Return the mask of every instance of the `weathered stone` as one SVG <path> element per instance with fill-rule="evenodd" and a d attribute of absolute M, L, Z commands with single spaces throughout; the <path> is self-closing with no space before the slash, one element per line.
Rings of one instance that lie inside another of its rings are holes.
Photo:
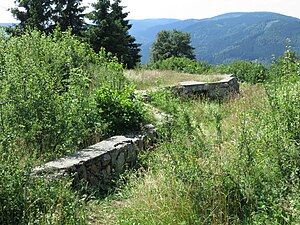
<path fill-rule="evenodd" d="M 50 179 L 57 179 L 68 174 L 74 176 L 74 183 L 79 182 L 82 178 L 89 182 L 89 184 L 93 185 L 97 184 L 104 188 L 109 186 L 114 177 L 123 171 L 128 166 L 133 165 L 139 152 L 143 150 L 145 146 L 144 145 L 145 135 L 137 135 L 131 137 L 119 136 L 115 136 L 91 146 L 71 155 L 49 162 L 42 166 L 34 169 L 32 174 L 38 175 L 43 174 Z"/>
<path fill-rule="evenodd" d="M 121 149 L 118 148 L 116 148 L 111 151 L 109 153 L 111 157 L 111 163 L 112 165 L 116 165 L 117 158 L 119 154 L 119 150 Z"/>
<path fill-rule="evenodd" d="M 110 176 L 111 174 L 111 166 L 109 164 L 106 168 L 106 174 Z"/>
<path fill-rule="evenodd" d="M 89 168 L 88 166 L 88 171 L 90 171 L 90 173 L 97 176 L 98 175 L 100 171 L 98 167 L 97 168 L 96 164 L 91 165 Z"/>
<path fill-rule="evenodd" d="M 104 154 L 101 161 L 103 167 L 108 166 L 106 165 L 110 164 L 111 160 L 111 158 L 110 154 Z"/>
<path fill-rule="evenodd" d="M 98 185 L 100 181 L 101 180 L 97 179 L 99 178 L 93 175 L 90 175 L 88 181 L 89 179 L 89 184 L 93 186 L 98 186 Z"/>
<path fill-rule="evenodd" d="M 177 94 L 182 95 L 195 95 L 193 94 L 208 96 L 206 97 L 213 98 L 224 98 L 230 92 L 239 92 L 239 84 L 236 78 L 231 75 L 217 75 L 217 76 L 222 78 L 223 79 L 215 82 L 205 82 L 191 81 L 179 82 L 178 85 L 163 88 L 166 90 L 169 90 Z M 137 91 L 136 93 L 143 97 L 143 99 L 147 102 L 152 100 L 147 96 L 147 91 L 143 90 L 144 91 Z M 228 91 L 217 94 L 219 88 L 220 88 L 224 87 L 229 90 Z M 151 90 L 152 92 L 156 90 Z"/>
<path fill-rule="evenodd" d="M 150 124 L 147 125 L 144 126 L 144 127 L 146 131 L 146 135 L 145 136 L 147 137 L 146 141 L 150 146 L 155 145 L 153 144 L 157 142 L 157 134 L 156 127 L 154 125 Z"/>
<path fill-rule="evenodd" d="M 88 176 L 87 178 L 87 172 L 85 167 L 86 166 L 82 164 L 78 166 L 77 167 L 77 171 L 76 169 L 77 175 L 79 180 L 83 179 L 87 180 Z"/>
<path fill-rule="evenodd" d="M 102 172 L 101 170 L 101 176 L 103 180 L 108 180 L 106 179 L 110 178 L 110 174 L 108 174 L 106 168 L 103 168 Z"/>
<path fill-rule="evenodd" d="M 124 152 L 121 152 L 118 157 L 116 163 L 116 170 L 117 174 L 118 174 L 124 171 L 125 165 L 125 156 Z"/>
<path fill-rule="evenodd" d="M 129 146 L 126 152 L 127 153 L 126 156 L 126 162 L 129 163 L 136 161 L 137 156 L 136 152 L 137 153 L 136 147 L 132 146 Z"/>
<path fill-rule="evenodd" d="M 170 90 L 180 95 L 184 95 L 197 94 L 204 95 L 210 98 L 223 98 L 230 92 L 239 92 L 239 85 L 237 79 L 233 77 L 230 75 L 219 75 L 223 77 L 223 79 L 219 81 L 215 82 L 202 82 L 190 81 L 180 82 L 177 86 L 169 87 L 165 88 L 169 90 Z"/>

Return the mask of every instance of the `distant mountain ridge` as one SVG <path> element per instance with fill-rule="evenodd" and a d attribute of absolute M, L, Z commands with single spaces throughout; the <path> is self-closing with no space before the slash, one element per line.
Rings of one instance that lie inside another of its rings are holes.
<path fill-rule="evenodd" d="M 290 44 L 293 50 L 300 53 L 300 19 L 270 12 L 255 12 L 251 13 L 239 12 L 234 13 L 229 13 L 206 19 L 197 19 L 183 20 L 165 19 L 145 20 L 148 25 L 144 25 L 143 21 L 136 20 L 131 22 L 133 26 L 129 33 L 136 37 L 138 43 L 142 43 L 142 63 L 149 61 L 151 46 L 158 32 L 162 30 L 168 30 L 177 29 L 191 34 L 191 38 L 192 44 L 195 49 L 196 59 L 215 64 L 226 63 L 235 60 L 258 60 L 265 63 L 271 63 L 273 54 L 276 57 L 281 56 L 284 51 L 287 44 L 287 39 L 291 40 Z"/>
<path fill-rule="evenodd" d="M 12 26 L 16 23 L 0 23 L 0 26 L 6 26 L 4 27 Z"/>
<path fill-rule="evenodd" d="M 282 55 L 287 44 L 287 39 L 291 40 L 289 44 L 300 56 L 300 19 L 276 13 L 268 12 L 255 12 L 251 13 L 239 12 L 235 12 L 204 19 L 191 19 L 187 20 L 169 19 L 160 19 L 130 20 L 132 27 L 129 31 L 131 35 L 135 37 L 138 43 L 141 43 L 142 63 L 148 62 L 150 56 L 151 46 L 155 39 L 158 32 L 162 30 L 170 30 L 177 29 L 191 34 L 192 45 L 195 49 L 196 59 L 213 64 L 227 63 L 236 60 L 258 60 L 267 64 L 272 61 L 272 56 L 278 57 Z M 0 26 L 8 26 L 13 25 L 13 23 L 0 23 Z"/>

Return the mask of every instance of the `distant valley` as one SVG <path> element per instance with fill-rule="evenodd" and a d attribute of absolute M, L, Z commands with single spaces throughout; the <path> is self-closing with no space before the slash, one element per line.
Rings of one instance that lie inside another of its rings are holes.
<path fill-rule="evenodd" d="M 152 44 L 156 38 L 157 33 L 162 30 L 170 30 L 177 29 L 191 34 L 191 39 L 192 45 L 195 49 L 195 53 L 197 60 L 205 61 L 211 64 L 229 63 L 235 60 L 256 60 L 268 64 L 272 62 L 272 56 L 278 57 L 282 55 L 288 43 L 287 39 L 291 40 L 290 44 L 293 50 L 300 54 L 300 19 L 270 12 L 263 12 L 243 13 L 238 12 L 236 13 L 229 13 L 206 19 L 191 19 L 187 20 L 169 19 L 158 19 L 130 20 L 132 27 L 129 31 L 131 35 L 135 37 L 138 43 L 142 44 L 141 49 L 142 63 L 146 63 L 149 59 Z M 12 23 L 0 23 L 0 26 L 8 26 L 13 25 Z"/>
<path fill-rule="evenodd" d="M 0 23 L 0 26 L 10 26 L 14 25 L 14 23 Z"/>
<path fill-rule="evenodd" d="M 258 60 L 267 64 L 272 61 L 272 56 L 278 57 L 282 55 L 287 44 L 287 39 L 291 40 L 290 44 L 293 50 L 300 53 L 300 19 L 270 12 L 255 12 L 253 13 L 230 13 L 206 19 L 193 19 L 187 20 L 163 19 L 131 20 L 133 26 L 130 31 L 131 35 L 135 36 L 137 42 L 142 44 L 141 48 L 142 60 L 143 63 L 148 62 L 150 55 L 151 46 L 158 32 L 162 30 L 168 30 L 177 29 L 191 34 L 192 45 L 195 49 L 196 59 L 206 61 L 212 64 L 228 63 L 234 60 Z"/>

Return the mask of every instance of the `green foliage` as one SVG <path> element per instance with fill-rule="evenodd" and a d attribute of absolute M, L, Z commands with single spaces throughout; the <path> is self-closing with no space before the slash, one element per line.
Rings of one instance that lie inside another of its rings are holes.
<path fill-rule="evenodd" d="M 135 93 L 135 87 L 130 84 L 123 74 L 124 70 L 121 64 L 118 63 L 116 57 L 111 57 L 111 53 L 105 54 L 104 49 L 102 49 L 100 53 L 100 61 L 104 60 L 104 65 L 94 66 L 91 71 L 93 75 L 92 79 L 93 83 L 97 85 L 95 92 L 94 91 L 95 104 L 97 111 L 97 124 L 99 124 L 103 127 L 102 134 L 106 136 L 110 136 L 116 134 L 122 134 L 135 131 L 139 131 L 141 127 L 141 123 L 145 122 L 145 111 L 143 108 L 143 104 L 140 98 Z M 105 63 L 108 59 L 109 59 L 109 63 Z"/>
<path fill-rule="evenodd" d="M 4 35 L 1 38 L 0 66 L 1 70 L 0 115 L 0 126 L 3 131 L 0 136 L 0 143 L 4 144 L 18 139 L 18 147 L 26 149 L 29 153 L 48 158 L 62 156 L 83 146 L 100 139 L 103 134 L 112 134 L 99 124 L 103 120 L 98 113 L 98 108 L 104 108 L 95 102 L 95 97 L 93 89 L 102 88 L 104 83 L 114 90 L 129 90 L 122 98 L 128 97 L 131 101 L 133 90 L 124 88 L 125 79 L 123 75 L 122 65 L 117 63 L 115 59 L 105 54 L 104 50 L 97 54 L 86 44 L 81 43 L 68 33 L 64 34 L 56 31 L 53 37 L 35 31 L 25 34 L 20 37 L 8 37 Z M 139 111 L 137 119 L 141 117 L 143 111 Z M 142 108 L 136 107 L 135 112 Z M 110 110 L 118 110 L 117 107 Z M 134 107 L 139 103 L 135 102 Z M 112 122 L 117 122 L 117 118 Z"/>
<path fill-rule="evenodd" d="M 298 70 L 289 70 L 297 67 L 298 61 L 288 60 L 289 65 L 280 68 L 277 74 L 273 74 L 274 80 L 265 81 L 264 87 L 268 95 L 260 93 L 251 93 L 251 95 L 257 95 L 257 99 L 250 99 L 249 93 L 242 94 L 241 98 L 236 100 L 230 99 L 221 103 L 181 99 L 176 98 L 168 92 L 159 92 L 152 95 L 153 102 L 155 106 L 172 115 L 172 120 L 165 121 L 159 129 L 161 141 L 156 152 L 148 160 L 148 165 L 157 175 L 164 174 L 164 181 L 157 179 L 148 181 L 148 173 L 134 188 L 138 188 L 139 192 L 133 190 L 135 195 L 134 202 L 128 204 L 122 212 L 120 220 L 126 224 L 150 221 L 154 224 L 160 224 L 160 220 L 170 222 L 170 217 L 179 224 L 297 224 L 300 218 L 299 192 L 300 188 L 299 120 L 300 108 L 299 81 Z M 182 201 L 184 205 L 192 206 L 187 214 L 182 214 L 177 202 L 170 199 Z M 227 120 L 235 121 L 234 133 L 227 136 L 224 126 L 233 126 Z M 137 211 L 137 206 L 142 207 L 142 202 L 148 202 L 147 210 Z M 196 113 L 201 109 L 204 115 L 197 119 Z M 175 194 L 181 198 L 169 197 L 176 190 L 181 190 Z M 172 184 L 173 188 L 165 189 L 165 183 Z M 233 106 L 237 110 L 231 112 Z M 170 201 L 174 207 L 170 207 Z"/>
<path fill-rule="evenodd" d="M 51 6 L 52 2 L 51 0 L 15 0 L 16 8 L 14 8 L 10 9 L 11 12 L 13 16 L 19 20 L 20 20 L 20 24 L 16 27 L 19 27 L 17 28 L 23 31 L 28 27 L 32 29 L 36 28 L 37 29 L 42 31 L 46 31 L 48 27 L 48 22 L 50 22 L 53 10 Z"/>
<path fill-rule="evenodd" d="M 164 60 L 173 57 L 185 57 L 191 59 L 195 59 L 194 53 L 193 52 L 194 48 L 190 45 L 191 40 L 190 39 L 190 34 L 176 30 L 171 31 L 163 30 L 158 33 L 155 41 L 152 46 L 152 50 L 151 57 L 154 62 L 158 61 L 159 60 Z"/>
<path fill-rule="evenodd" d="M 71 181 L 67 180 L 57 181 L 52 181 L 46 180 L 42 177 L 30 177 L 29 172 L 31 168 L 27 166 L 25 167 L 20 166 L 18 162 L 22 159 L 18 151 L 12 152 L 5 152 L 0 148 L 1 157 L 0 155 L 0 224 L 81 224 L 85 224 L 85 213 L 84 208 L 86 196 L 81 196 L 72 189 L 71 185 Z"/>
<path fill-rule="evenodd" d="M 270 69 L 271 73 L 270 74 L 269 80 L 277 81 L 281 81 L 288 80 L 290 81 L 299 79 L 300 73 L 300 62 L 299 57 L 296 52 L 292 51 L 290 46 L 287 46 L 285 51 L 283 55 L 278 59 L 274 59 L 274 61 Z"/>
<path fill-rule="evenodd" d="M 131 69 L 140 61 L 139 48 L 140 45 L 135 43 L 135 38 L 129 35 L 128 31 L 131 27 L 128 20 L 124 19 L 127 17 L 128 13 L 121 12 L 124 7 L 120 6 L 121 0 L 114 0 L 112 4 L 109 0 L 99 0 L 92 4 L 93 11 L 86 16 L 95 24 L 89 26 L 87 32 L 86 37 L 88 41 L 97 53 L 102 47 L 106 49 L 107 52 L 110 52 L 120 60 L 127 68 Z"/>
<path fill-rule="evenodd" d="M 72 34 L 80 35 L 84 28 L 85 24 L 83 20 L 84 16 L 83 12 L 86 8 L 81 6 L 82 0 L 19 0 L 15 0 L 16 7 L 9 10 L 16 19 L 21 22 L 14 28 L 9 28 L 6 30 L 10 33 L 17 34 L 24 33 L 26 29 L 38 29 L 39 31 L 50 32 L 54 31 L 58 24 L 63 32 L 71 28 L 72 30 Z"/>
<path fill-rule="evenodd" d="M 266 84 L 266 88 L 270 103 L 273 112 L 280 122 L 281 125 L 286 127 L 283 128 L 285 133 L 289 138 L 293 139 L 298 143 L 300 139 L 299 122 L 300 124 L 299 113 L 300 99 L 299 94 L 300 62 L 296 54 L 288 48 L 282 57 L 272 65 L 270 78 L 268 83 Z"/>
<path fill-rule="evenodd" d="M 181 57 L 175 57 L 171 57 L 163 60 L 159 60 L 155 62 L 150 62 L 150 63 L 146 65 L 146 69 L 170 70 L 173 71 L 188 73 L 193 74 L 203 74 L 208 72 L 212 67 L 212 66 L 204 62 L 200 62 L 200 61 L 197 62 L 191 59 L 185 57 L 179 58 Z"/>
<path fill-rule="evenodd" d="M 250 215 L 248 222 L 254 224 L 295 224 L 299 220 L 300 212 L 299 198 L 300 180 L 299 167 L 300 163 L 299 144 L 299 114 L 300 112 L 299 77 L 296 82 L 294 77 L 286 78 L 280 82 L 269 81 L 265 86 L 268 96 L 268 100 L 270 104 L 270 109 L 265 112 L 254 109 L 242 115 L 242 129 L 239 140 L 239 161 L 235 163 L 236 176 L 235 181 L 239 186 L 245 202 L 241 205 L 241 209 L 246 215 Z M 274 78 L 282 74 L 273 74 Z M 284 73 L 290 73 L 287 69 Z"/>
<path fill-rule="evenodd" d="M 144 114 L 143 105 L 139 98 L 135 94 L 133 86 L 127 84 L 121 89 L 112 89 L 110 85 L 105 85 L 96 91 L 96 100 L 98 111 L 99 118 L 101 118 L 101 122 L 106 125 L 108 130 L 109 134 L 119 134 L 137 131 L 139 131 L 143 122 L 145 121 Z"/>
<path fill-rule="evenodd" d="M 82 36 L 85 29 L 85 25 L 84 18 L 85 14 L 83 13 L 84 11 L 87 7 L 85 7 L 81 6 L 82 2 L 82 0 L 53 0 L 52 4 L 55 4 L 55 9 L 54 7 L 52 16 L 53 24 L 48 29 L 53 30 L 58 24 L 62 31 L 67 31 L 65 30 L 71 29 L 72 34 L 79 35 L 77 36 Z"/>
<path fill-rule="evenodd" d="M 2 32 L 0 36 L 0 181 L 0 224 L 85 224 L 86 220 L 84 207 L 86 198 L 72 189 L 72 180 L 53 181 L 46 180 L 42 177 L 35 177 L 30 175 L 32 167 L 45 160 L 60 157 L 73 152 L 83 146 L 94 143 L 103 137 L 131 129 L 138 128 L 144 117 L 144 111 L 140 101 L 135 97 L 133 87 L 128 84 L 123 74 L 123 69 L 116 59 L 102 49 L 97 55 L 88 44 L 79 42 L 70 32 L 64 34 L 57 29 L 52 36 L 36 31 L 27 32 L 19 37 L 8 36 Z"/>
<path fill-rule="evenodd" d="M 253 84 L 257 83 L 261 83 L 265 81 L 267 79 L 268 75 L 268 69 L 262 64 L 258 62 L 239 61 L 235 61 L 230 64 L 226 65 L 222 64 L 216 67 L 216 71 L 219 73 L 228 74 L 232 74 L 241 82 L 245 82 Z"/>
<path fill-rule="evenodd" d="M 80 146 L 89 135 L 94 126 L 95 118 L 91 95 L 89 93 L 89 75 L 86 71 L 87 66 L 92 63 L 97 63 L 97 56 L 87 44 L 83 44 L 77 41 L 74 37 L 67 34 L 62 34 L 57 31 L 53 37 L 34 31 L 25 34 L 20 37 L 8 37 L 2 36 L 1 41 L 1 56 L 2 60 L 1 69 L 1 90 L 0 97 L 2 104 L 1 112 L 3 135 L 0 136 L 1 144 L 8 136 L 12 139 L 20 138 L 22 145 L 31 153 L 42 154 L 46 152 L 57 154 L 64 154 L 76 146 Z"/>
<path fill-rule="evenodd" d="M 123 63 L 126 68 L 133 69 L 140 60 L 139 50 L 140 45 L 135 42 L 135 38 L 128 33 L 131 26 L 126 18 L 128 13 L 123 12 L 124 7 L 120 5 L 122 0 L 115 0 L 112 2 L 105 0 L 99 0 L 91 5 L 95 9 L 87 15 L 83 13 L 86 8 L 82 6 L 82 0 L 18 0 L 15 1 L 16 7 L 11 9 L 10 10 L 14 17 L 21 21 L 14 27 L 7 28 L 7 32 L 16 35 L 21 35 L 28 29 L 36 29 L 48 33 L 52 33 L 58 26 L 62 32 L 71 29 L 71 33 L 76 35 L 88 42 L 97 53 L 103 48 L 105 48 L 107 52 L 110 52 L 119 59 L 119 62 Z M 84 21 L 85 17 L 93 21 L 93 24 L 87 25 Z"/>

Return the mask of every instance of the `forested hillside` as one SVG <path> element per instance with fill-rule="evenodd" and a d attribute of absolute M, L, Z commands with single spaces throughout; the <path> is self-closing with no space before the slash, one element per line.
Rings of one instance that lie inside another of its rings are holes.
<path fill-rule="evenodd" d="M 98 0 L 92 3 L 90 13 L 84 14 L 83 0 L 14 0 L 16 7 L 9 10 L 19 23 L 12 27 L 0 27 L 0 224 L 44 224 L 74 224 L 78 225 L 99 224 L 115 225 L 136 224 L 150 225 L 157 224 L 264 224 L 269 225 L 300 224 L 300 59 L 299 55 L 300 20 L 275 13 L 231 13 L 208 19 L 183 21 L 171 19 L 135 21 L 129 21 L 120 0 Z M 140 42 L 144 44 L 144 58 L 154 40 L 150 63 L 140 65 Z M 191 87 L 194 93 L 183 96 L 186 85 Z M 258 59 L 265 63 L 270 62 L 273 53 L 277 56 L 268 66 L 253 60 Z M 194 87 L 195 82 L 202 84 L 199 92 Z M 206 60 L 218 66 L 194 59 Z M 59 167 L 52 165 L 54 159 Z M 174 92 L 173 85 L 180 90 Z"/>
<path fill-rule="evenodd" d="M 235 60 L 258 60 L 269 64 L 272 60 L 272 54 L 276 57 L 282 55 L 287 44 L 287 39 L 291 40 L 290 44 L 293 50 L 300 53 L 300 21 L 299 19 L 275 13 L 265 12 L 257 12 L 255 13 L 231 13 L 218 16 L 209 19 L 176 21 L 176 22 L 154 26 L 139 32 L 134 30 L 136 21 L 133 25 L 132 35 L 136 37 L 138 43 L 142 43 L 142 62 L 146 63 L 149 59 L 149 54 L 152 42 L 155 40 L 155 36 L 159 31 L 177 29 L 182 31 L 191 33 L 192 44 L 195 49 L 196 58 L 214 64 L 226 63 Z"/>

